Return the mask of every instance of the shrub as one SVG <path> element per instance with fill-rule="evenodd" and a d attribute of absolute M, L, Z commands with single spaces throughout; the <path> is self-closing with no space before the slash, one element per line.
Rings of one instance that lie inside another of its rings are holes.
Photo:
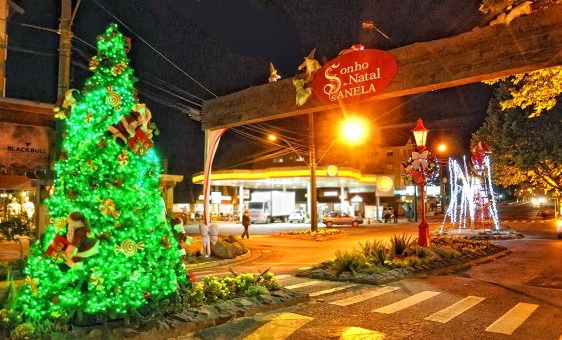
<path fill-rule="evenodd" d="M 337 259 L 333 262 L 333 266 L 337 273 L 338 276 L 345 271 L 349 271 L 355 274 L 359 271 L 358 270 L 366 266 L 365 263 L 365 257 L 359 253 L 355 251 L 342 251 L 338 249 L 335 254 L 336 258 Z"/>
<path fill-rule="evenodd" d="M 281 289 L 281 286 L 278 281 L 274 274 L 268 271 L 266 271 L 266 272 L 262 274 L 257 278 L 256 283 L 263 286 L 269 290 L 269 291 Z"/>
<path fill-rule="evenodd" d="M 206 302 L 214 302 L 223 299 L 229 295 L 228 291 L 225 287 L 222 280 L 217 277 L 212 275 L 209 275 L 203 278 L 203 282 L 205 297 Z"/>
<path fill-rule="evenodd" d="M 388 251 L 385 244 L 381 241 L 374 241 L 372 242 L 368 241 L 364 244 L 360 244 L 363 254 L 367 260 L 369 262 L 375 265 L 385 265 L 386 261 L 393 260 L 394 254 Z"/>
<path fill-rule="evenodd" d="M 205 302 L 205 292 L 203 284 L 200 283 L 196 283 L 192 288 L 189 294 L 189 299 L 190 305 L 195 307 L 203 305 Z"/>
<path fill-rule="evenodd" d="M 11 309 L 0 309 L 0 329 L 4 332 L 9 333 L 15 329 L 22 321 L 22 317 L 21 313 Z"/>
<path fill-rule="evenodd" d="M 370 274 L 380 274 L 388 271 L 391 269 L 387 266 L 384 266 L 370 265 L 368 263 L 366 267 L 361 269 L 361 273 Z"/>
<path fill-rule="evenodd" d="M 236 285 L 236 281 L 235 277 L 229 276 L 228 277 L 224 277 L 222 280 L 223 286 L 223 298 L 226 299 L 230 299 L 235 298 L 238 294 L 238 288 Z"/>
<path fill-rule="evenodd" d="M 35 333 L 35 328 L 32 324 L 28 323 L 22 323 L 15 327 L 13 331 L 12 331 L 10 335 L 10 339 L 17 340 L 23 340 L 30 339 L 34 338 Z"/>
<path fill-rule="evenodd" d="M 447 247 L 441 246 L 434 246 L 430 247 L 431 250 L 432 251 L 443 259 L 448 259 L 457 257 L 461 255 L 461 253 L 455 249 Z"/>
<path fill-rule="evenodd" d="M 258 285 L 252 285 L 245 291 L 244 295 L 249 297 L 253 296 L 268 295 L 270 294 L 268 289 L 266 287 Z"/>
<path fill-rule="evenodd" d="M 392 248 L 395 255 L 403 255 L 403 253 L 411 244 L 412 246 L 411 236 L 404 233 L 403 234 L 402 236 L 393 236 L 391 239 Z"/>

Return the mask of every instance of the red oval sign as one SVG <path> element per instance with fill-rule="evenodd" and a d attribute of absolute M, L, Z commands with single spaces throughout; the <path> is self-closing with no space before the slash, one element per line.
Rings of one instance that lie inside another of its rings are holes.
<path fill-rule="evenodd" d="M 326 64 L 316 72 L 313 79 L 312 88 L 314 94 L 323 101 L 329 103 L 340 101 L 347 102 L 364 100 L 381 92 L 395 78 L 397 71 L 397 62 L 393 55 L 386 51 L 370 49 L 359 51 L 354 51 L 348 52 L 337 57 Z"/>

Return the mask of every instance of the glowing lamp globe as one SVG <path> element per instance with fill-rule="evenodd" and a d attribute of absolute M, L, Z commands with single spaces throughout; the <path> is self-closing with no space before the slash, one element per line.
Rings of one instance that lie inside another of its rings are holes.
<path fill-rule="evenodd" d="M 422 118 L 418 118 L 417 120 L 417 124 L 415 128 L 411 130 L 414 136 L 416 144 L 417 147 L 421 149 L 425 149 L 426 143 L 427 135 L 430 130 L 427 129 L 423 124 Z"/>

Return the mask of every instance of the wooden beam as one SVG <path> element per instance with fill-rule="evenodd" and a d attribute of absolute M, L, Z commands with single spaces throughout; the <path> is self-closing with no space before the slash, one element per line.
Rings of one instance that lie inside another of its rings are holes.
<path fill-rule="evenodd" d="M 562 5 L 557 5 L 516 19 L 509 25 L 488 26 L 455 36 L 438 40 L 413 44 L 389 51 L 398 61 L 398 72 L 396 77 L 385 90 L 367 100 L 365 104 L 374 101 L 429 91 L 453 87 L 562 64 Z M 256 86 L 228 95 L 205 101 L 203 105 L 202 128 L 212 130 L 283 118 L 315 112 L 336 109 L 338 105 L 322 103 L 312 98 L 304 105 L 300 107 L 295 105 L 295 90 L 291 79 L 284 79 L 277 82 Z"/>

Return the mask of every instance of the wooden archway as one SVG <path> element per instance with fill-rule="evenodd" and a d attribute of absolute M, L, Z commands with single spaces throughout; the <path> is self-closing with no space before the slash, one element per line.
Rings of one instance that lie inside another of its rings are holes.
<path fill-rule="evenodd" d="M 398 63 L 398 72 L 394 80 L 380 93 L 366 100 L 366 104 L 375 101 L 458 86 L 559 65 L 562 65 L 562 5 L 556 5 L 513 20 L 508 26 L 504 24 L 484 27 L 452 37 L 409 45 L 388 51 L 394 56 Z M 203 105 L 202 120 L 202 130 L 223 133 L 227 128 L 317 112 L 338 109 L 338 104 L 326 104 L 312 98 L 302 106 L 295 106 L 295 88 L 291 78 L 249 88 L 232 94 L 205 101 Z M 218 143 L 218 139 L 213 150 L 206 150 L 204 193 L 209 192 L 212 157 Z M 206 132 L 206 146 L 210 141 Z M 204 201 L 208 202 L 209 198 L 205 194 Z M 311 213 L 313 220 L 316 213 Z"/>
<path fill-rule="evenodd" d="M 562 5 L 557 5 L 514 20 L 508 25 L 488 26 L 455 36 L 428 42 L 417 43 L 388 51 L 396 58 L 398 64 L 398 72 L 395 78 L 386 89 L 366 102 L 374 101 L 463 85 L 553 66 L 562 65 Z M 211 130 L 232 127 L 315 112 L 336 109 L 338 104 L 327 105 L 311 98 L 306 104 L 300 107 L 295 105 L 295 89 L 290 78 L 280 81 L 252 87 L 241 91 L 206 101 L 203 105 L 202 120 L 202 130 Z"/>

